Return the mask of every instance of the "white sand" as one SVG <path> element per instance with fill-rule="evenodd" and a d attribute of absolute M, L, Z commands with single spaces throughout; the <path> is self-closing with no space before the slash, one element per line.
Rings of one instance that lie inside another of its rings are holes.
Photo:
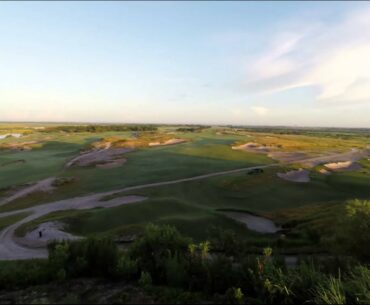
<path fill-rule="evenodd" d="M 309 173 L 311 173 L 307 170 L 300 169 L 298 170 L 289 171 L 285 173 L 277 173 L 277 176 L 282 179 L 289 181 L 302 183 L 306 183 L 310 181 Z"/>
<path fill-rule="evenodd" d="M 268 153 L 277 148 L 274 146 L 260 145 L 260 144 L 253 142 L 249 142 L 247 143 L 235 146 L 232 146 L 232 149 L 235 150 L 241 150 L 256 153 Z"/>
<path fill-rule="evenodd" d="M 173 138 L 174 139 L 170 139 L 162 143 L 160 142 L 151 142 L 147 145 L 152 146 L 162 146 L 178 144 L 186 142 L 186 140 L 185 139 Z"/>
<path fill-rule="evenodd" d="M 357 163 L 355 163 L 351 161 L 343 161 L 345 162 L 328 163 L 324 165 L 326 168 L 332 171 L 348 171 L 361 169 L 361 166 Z"/>
<path fill-rule="evenodd" d="M 14 133 L 12 134 L 4 134 L 0 135 L 0 139 L 4 139 L 8 137 L 9 136 L 16 138 L 19 138 L 23 135 L 18 133 Z"/>

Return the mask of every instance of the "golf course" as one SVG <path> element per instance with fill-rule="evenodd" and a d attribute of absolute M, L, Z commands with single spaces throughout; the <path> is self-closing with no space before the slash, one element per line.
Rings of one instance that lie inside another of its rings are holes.
<path fill-rule="evenodd" d="M 76 237 L 108 236 L 116 240 L 134 239 L 142 233 L 147 223 L 175 226 L 181 233 L 199 241 L 210 239 L 214 230 L 230 231 L 250 243 L 252 252 L 279 243 L 281 253 L 300 255 L 319 253 L 330 254 L 330 250 L 313 235 L 324 235 L 331 231 L 337 214 L 348 200 L 370 198 L 370 160 L 368 135 L 356 130 L 343 132 L 305 131 L 298 135 L 278 133 L 273 129 L 261 132 L 240 128 L 200 126 L 191 127 L 177 126 L 106 126 L 88 129 L 84 126 L 42 125 L 1 125 L 1 132 L 9 135 L 0 141 L 0 223 L 2 229 L 0 251 L 0 259 L 26 259 L 47 257 L 47 243 Z M 278 230 L 263 229 L 263 221 L 270 221 Z M 249 220 L 252 215 L 261 218 Z M 11 133 L 20 133 L 15 138 Z"/>

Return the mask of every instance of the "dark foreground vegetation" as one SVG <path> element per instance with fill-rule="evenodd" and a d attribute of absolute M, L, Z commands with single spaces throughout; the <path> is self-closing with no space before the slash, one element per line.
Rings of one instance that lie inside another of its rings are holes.
<path fill-rule="evenodd" d="M 248 255 L 248 245 L 231 233 L 221 233 L 209 242 L 194 243 L 171 226 L 148 225 L 141 237 L 123 251 L 109 238 L 89 238 L 81 241 L 54 243 L 49 245 L 49 259 L 17 262 L 1 262 L 0 267 L 0 303 L 42 302 L 65 303 L 194 303 L 205 302 L 235 304 L 370 304 L 370 275 L 368 250 L 369 208 L 369 202 L 356 200 L 348 203 L 348 214 L 342 219 L 342 230 L 332 237 L 331 242 L 336 245 L 337 255 L 300 260 L 296 266 L 287 267 L 282 257 L 276 254 L 274 249 L 265 248 L 260 255 Z"/>

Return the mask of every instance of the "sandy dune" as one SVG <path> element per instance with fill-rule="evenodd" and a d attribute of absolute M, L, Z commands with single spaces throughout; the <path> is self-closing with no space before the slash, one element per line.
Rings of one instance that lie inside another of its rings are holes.
<path fill-rule="evenodd" d="M 26 196 L 32 193 L 40 191 L 43 192 L 48 192 L 53 190 L 54 188 L 52 185 L 56 178 L 52 177 L 42 180 L 41 180 L 29 186 L 24 187 L 19 190 L 18 190 L 13 194 L 5 199 L 1 200 L 0 202 L 0 206 L 8 203 L 15 200 Z"/>
<path fill-rule="evenodd" d="M 178 144 L 186 142 L 186 140 L 185 139 L 173 138 L 161 143 L 162 142 L 151 142 L 147 145 L 152 146 L 162 146 Z"/>
<path fill-rule="evenodd" d="M 361 168 L 360 164 L 352 162 L 353 161 L 343 161 L 345 162 L 328 163 L 324 165 L 326 168 L 332 171 L 350 171 L 357 170 L 361 169 Z"/>
<path fill-rule="evenodd" d="M 277 173 L 277 176 L 282 179 L 289 181 L 295 182 L 306 183 L 310 181 L 309 173 L 311 173 L 307 170 L 300 169 L 298 170 L 289 171 L 285 173 Z"/>

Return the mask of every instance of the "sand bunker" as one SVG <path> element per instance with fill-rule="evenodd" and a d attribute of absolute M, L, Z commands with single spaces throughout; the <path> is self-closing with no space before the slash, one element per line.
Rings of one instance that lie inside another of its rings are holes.
<path fill-rule="evenodd" d="M 10 137 L 19 138 L 23 135 L 18 133 L 14 133 L 12 134 L 4 134 L 0 135 L 0 140 L 3 139 L 8 138 L 6 137 Z"/>
<path fill-rule="evenodd" d="M 276 149 L 278 147 L 273 146 L 261 145 L 257 143 L 253 142 L 249 142 L 241 145 L 233 146 L 232 145 L 232 149 L 235 150 L 240 150 L 257 153 L 268 153 L 272 150 Z"/>
<path fill-rule="evenodd" d="M 16 190 L 12 195 L 1 201 L 0 202 L 0 206 L 8 203 L 15 200 L 26 196 L 32 193 L 41 191 L 42 192 L 49 192 L 54 190 L 55 188 L 53 184 L 56 178 L 52 177 L 42 180 L 41 180 L 33 184 L 25 186 L 20 189 Z"/>
<path fill-rule="evenodd" d="M 46 222 L 39 225 L 36 228 L 29 232 L 22 238 L 17 239 L 17 242 L 28 247 L 36 248 L 41 247 L 45 247 L 49 243 L 53 241 L 73 240 L 77 240 L 82 238 L 63 231 L 65 225 L 60 222 L 55 221 L 53 222 Z M 41 236 L 39 235 L 41 231 Z"/>
<path fill-rule="evenodd" d="M 277 173 L 277 176 L 282 179 L 289 181 L 295 182 L 306 183 L 310 181 L 309 174 L 310 173 L 308 170 L 298 169 L 300 170 L 296 170 L 290 171 L 286 173 Z"/>
<path fill-rule="evenodd" d="M 326 168 L 332 171 L 348 171 L 357 170 L 361 169 L 361 166 L 357 163 L 355 163 L 351 161 L 343 161 L 345 162 L 328 163 L 324 165 Z"/>
<path fill-rule="evenodd" d="M 341 153 L 334 153 L 329 155 L 316 157 L 305 160 L 301 163 L 306 166 L 313 167 L 321 164 L 339 162 L 346 162 L 348 161 L 355 162 L 368 156 L 368 152 L 363 150 L 353 149 L 350 150 L 352 151 Z"/>
<path fill-rule="evenodd" d="M 119 156 L 125 153 L 132 151 L 132 149 L 128 148 L 112 148 L 108 147 L 108 148 L 99 149 L 95 149 L 91 151 L 82 154 L 76 157 L 67 163 L 65 167 L 77 166 L 84 167 L 94 165 L 99 166 L 106 165 L 108 166 L 104 168 L 110 168 L 120 166 L 125 163 L 126 159 L 119 158 Z"/>
<path fill-rule="evenodd" d="M 262 217 L 253 215 L 248 213 L 240 212 L 223 212 L 221 213 L 228 217 L 240 222 L 246 225 L 250 230 L 261 233 L 274 233 L 278 232 L 281 228 L 275 225 L 275 224 L 272 220 Z"/>
<path fill-rule="evenodd" d="M 184 139 L 173 138 L 161 143 L 162 142 L 151 142 L 147 145 L 152 146 L 162 146 L 178 144 L 186 142 L 186 140 Z"/>
<path fill-rule="evenodd" d="M 323 168 L 319 170 L 320 173 L 324 175 L 329 175 L 332 173 L 324 168 Z"/>

